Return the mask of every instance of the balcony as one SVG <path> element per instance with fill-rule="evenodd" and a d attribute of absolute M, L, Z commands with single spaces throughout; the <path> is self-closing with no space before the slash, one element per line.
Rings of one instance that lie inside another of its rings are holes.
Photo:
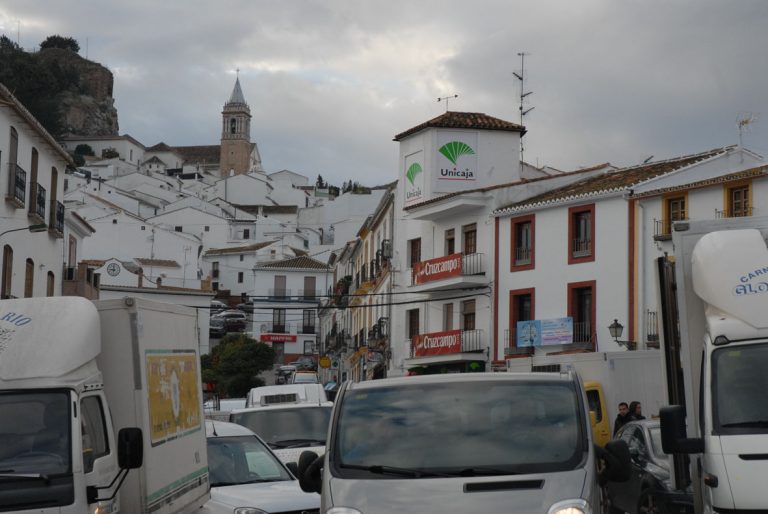
<path fill-rule="evenodd" d="M 279 334 L 286 334 L 291 333 L 292 325 L 284 322 L 285 323 L 272 323 L 266 325 L 266 331 L 262 326 L 262 332 L 272 333 Z"/>
<path fill-rule="evenodd" d="M 588 257 L 592 255 L 592 243 L 591 238 L 574 238 L 572 241 L 572 258 L 579 258 Z"/>
<path fill-rule="evenodd" d="M 473 353 L 469 360 L 477 360 L 476 353 L 486 351 L 486 345 L 482 330 L 453 330 L 449 331 L 421 334 L 414 336 L 410 342 L 410 359 L 424 359 L 434 362 L 466 360 L 461 354 Z"/>
<path fill-rule="evenodd" d="M 6 197 L 6 201 L 14 207 L 22 208 L 25 204 L 26 186 L 26 171 L 16 164 L 14 163 L 8 163 L 9 177 L 8 187 Z"/>
<path fill-rule="evenodd" d="M 687 221 L 687 218 L 682 218 L 678 219 L 654 219 L 654 241 L 667 241 L 671 240 L 672 225 L 676 222 L 681 221 Z"/>
<path fill-rule="evenodd" d="M 654 348 L 659 348 L 660 343 L 658 329 L 658 316 L 656 311 L 647 310 L 645 314 L 645 328 L 646 332 L 645 334 L 646 346 Z"/>
<path fill-rule="evenodd" d="M 534 347 L 517 347 L 516 329 L 506 329 L 504 332 L 504 355 L 507 356 L 532 355 L 535 351 Z"/>
<path fill-rule="evenodd" d="M 314 325 L 304 325 L 302 324 L 298 326 L 298 333 L 303 334 L 316 334 L 316 326 Z"/>
<path fill-rule="evenodd" d="M 487 285 L 487 279 L 485 275 L 485 255 L 478 253 L 466 254 L 456 253 L 450 255 L 416 263 L 411 271 L 411 282 L 409 291 L 416 292 L 430 292 L 464 286 L 470 287 Z"/>
<path fill-rule="evenodd" d="M 573 343 L 576 345 L 592 345 L 593 339 L 593 328 L 591 322 L 588 321 L 584 322 L 579 322 L 573 321 Z"/>
<path fill-rule="evenodd" d="M 422 206 L 406 207 L 409 219 L 434 221 L 441 220 L 448 216 L 460 216 L 471 217 L 488 208 L 491 199 L 489 194 L 485 192 L 475 192 L 471 193 L 465 193 L 458 195 L 452 195 L 448 194 L 444 199 L 438 199 Z"/>
<path fill-rule="evenodd" d="M 64 233 L 64 222 L 65 208 L 63 203 L 57 201 L 55 205 L 55 209 L 51 216 L 51 222 L 49 226 L 49 234 L 57 238 L 62 238 Z"/>
<path fill-rule="evenodd" d="M 531 264 L 532 248 L 528 246 L 523 246 L 515 248 L 515 257 L 514 266 L 522 266 Z"/>
<path fill-rule="evenodd" d="M 28 216 L 32 224 L 41 224 L 45 223 L 46 197 L 46 191 L 44 187 L 39 184 L 31 183 L 30 186 L 30 203 L 28 212 Z"/>
<path fill-rule="evenodd" d="M 291 290 L 284 288 L 270 288 L 268 291 L 268 300 L 273 301 L 289 301 L 291 298 Z"/>
<path fill-rule="evenodd" d="M 753 207 L 749 206 L 745 206 L 741 208 L 732 208 L 721 210 L 715 210 L 715 218 L 718 219 L 726 218 L 747 217 L 753 215 Z"/>
<path fill-rule="evenodd" d="M 299 301 L 305 301 L 316 302 L 321 298 L 319 298 L 321 293 L 320 290 L 312 289 L 299 289 L 296 299 Z"/>

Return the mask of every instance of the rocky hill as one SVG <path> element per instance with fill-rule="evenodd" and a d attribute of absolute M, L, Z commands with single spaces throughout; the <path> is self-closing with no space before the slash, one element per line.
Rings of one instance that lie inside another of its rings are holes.
<path fill-rule="evenodd" d="M 70 49 L 49 48 L 35 52 L 26 52 L 4 36 L 0 40 L 0 79 L 55 137 L 70 134 L 89 136 L 117 135 L 119 130 L 117 111 L 114 106 L 113 92 L 113 75 L 107 68 L 98 63 L 86 59 Z"/>

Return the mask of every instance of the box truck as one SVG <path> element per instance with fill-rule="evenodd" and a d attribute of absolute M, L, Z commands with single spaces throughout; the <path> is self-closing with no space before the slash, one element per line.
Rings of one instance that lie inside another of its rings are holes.
<path fill-rule="evenodd" d="M 675 482 L 678 489 L 685 490 L 691 481 L 696 512 L 767 512 L 768 496 L 763 488 L 768 471 L 768 248 L 768 218 L 746 218 L 676 223 L 673 228 L 674 257 L 658 260 L 658 268 L 666 394 L 671 406 L 660 409 L 663 450 L 674 455 Z"/>
<path fill-rule="evenodd" d="M 507 371 L 519 371 L 558 372 L 570 369 L 577 371 L 583 380 L 590 410 L 595 412 L 593 430 L 595 443 L 603 447 L 612 437 L 614 421 L 618 414 L 618 403 L 625 402 L 640 401 L 645 417 L 651 417 L 658 414 L 663 401 L 662 370 L 660 352 L 656 350 L 638 351 L 594 352 L 554 355 L 539 355 L 509 359 L 507 363 Z"/>
<path fill-rule="evenodd" d="M 93 302 L 77 297 L 0 300 L 0 512 L 114 513 L 180 513 L 196 511 L 209 497 L 208 475 L 195 311 L 129 297 L 119 300 Z"/>

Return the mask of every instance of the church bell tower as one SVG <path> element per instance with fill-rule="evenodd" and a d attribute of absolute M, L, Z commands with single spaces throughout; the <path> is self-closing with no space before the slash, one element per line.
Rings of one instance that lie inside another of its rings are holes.
<path fill-rule="evenodd" d="M 247 174 L 250 170 L 250 157 L 252 150 L 252 145 L 250 139 L 250 122 L 251 118 L 250 109 L 244 98 L 238 76 L 229 100 L 224 106 L 222 113 L 222 128 L 220 158 L 219 162 L 220 168 L 220 177 L 228 177 L 232 171 L 236 174 Z"/>

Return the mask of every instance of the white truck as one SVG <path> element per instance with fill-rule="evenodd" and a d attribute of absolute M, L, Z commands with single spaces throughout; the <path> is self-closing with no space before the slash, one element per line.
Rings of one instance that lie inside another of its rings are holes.
<path fill-rule="evenodd" d="M 76 297 L 0 300 L 0 507 L 0 511 L 22 513 L 190 513 L 199 509 L 209 498 L 209 489 L 205 431 L 203 422 L 196 320 L 194 310 L 132 298 L 95 302 Z"/>
<path fill-rule="evenodd" d="M 768 218 L 741 218 L 698 222 L 676 223 L 673 230 L 674 259 L 661 258 L 658 263 L 666 393 L 672 406 L 660 409 L 663 450 L 674 455 L 675 482 L 678 489 L 686 490 L 691 482 L 696 512 L 767 512 L 768 494 L 763 490 L 768 470 L 768 248 Z"/>
<path fill-rule="evenodd" d="M 664 404 L 663 395 L 661 357 L 659 350 L 595 352 L 553 355 L 540 355 L 511 359 L 507 361 L 507 372 L 561 372 L 570 368 L 578 372 L 584 382 L 584 386 L 591 411 L 595 412 L 595 423 L 593 427 L 594 441 L 602 447 L 612 438 L 614 422 L 618 414 L 618 403 L 625 402 L 640 401 L 644 415 L 648 417 L 658 414 L 660 407 Z"/>

